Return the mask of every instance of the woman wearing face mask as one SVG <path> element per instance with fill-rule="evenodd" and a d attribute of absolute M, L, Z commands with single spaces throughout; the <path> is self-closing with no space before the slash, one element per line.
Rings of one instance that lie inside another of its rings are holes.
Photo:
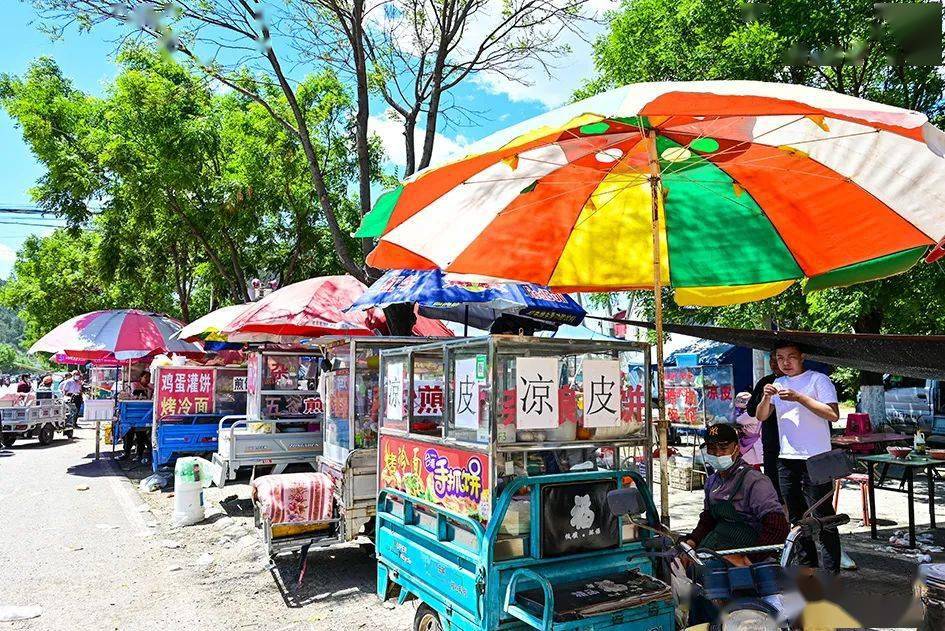
<path fill-rule="evenodd" d="M 691 547 L 718 550 L 782 544 L 790 529 L 772 482 L 762 473 L 751 466 L 742 459 L 736 430 L 728 424 L 716 424 L 707 430 L 705 462 L 715 471 L 707 478 L 705 489 L 705 502 L 697 526 L 686 539 Z M 751 564 L 751 560 L 741 555 L 725 557 L 730 562 L 737 565 Z"/>

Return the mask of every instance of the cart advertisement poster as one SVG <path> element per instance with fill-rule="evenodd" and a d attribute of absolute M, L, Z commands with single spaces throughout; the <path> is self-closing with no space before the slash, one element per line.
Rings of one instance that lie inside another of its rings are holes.
<path fill-rule="evenodd" d="M 705 366 L 668 368 L 665 372 L 665 384 L 667 416 L 672 423 L 695 425 L 708 425 L 730 419 L 733 407 L 734 391 L 731 365 Z"/>
<path fill-rule="evenodd" d="M 215 372 L 214 368 L 198 367 L 161 367 L 158 372 L 155 406 L 161 419 L 174 415 L 205 414 L 214 412 Z"/>
<path fill-rule="evenodd" d="M 489 461 L 487 454 L 390 436 L 381 436 L 380 444 L 381 462 L 379 488 L 391 488 L 442 506 L 451 511 L 478 519 L 487 520 L 491 510 L 490 498 Z"/>

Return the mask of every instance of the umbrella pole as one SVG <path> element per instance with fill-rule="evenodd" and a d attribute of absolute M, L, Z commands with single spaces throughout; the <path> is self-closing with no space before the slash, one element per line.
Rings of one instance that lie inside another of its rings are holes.
<path fill-rule="evenodd" d="M 464 311 L 464 337 L 468 337 L 468 326 L 469 306 L 465 304 Z"/>
<path fill-rule="evenodd" d="M 660 519 L 665 525 L 669 525 L 668 507 L 669 503 L 668 446 L 668 426 L 665 405 L 664 353 L 663 344 L 662 293 L 659 203 L 661 195 L 661 180 L 656 140 L 656 130 L 651 128 L 647 133 L 648 142 L 651 197 L 651 226 L 653 241 L 654 281 L 653 287 L 655 310 L 656 357 L 658 388 L 658 431 L 660 478 Z"/>

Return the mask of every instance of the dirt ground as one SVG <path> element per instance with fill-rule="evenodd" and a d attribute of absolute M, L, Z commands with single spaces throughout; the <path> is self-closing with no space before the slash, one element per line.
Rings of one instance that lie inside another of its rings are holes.
<path fill-rule="evenodd" d="M 297 588 L 299 559 L 286 557 L 270 565 L 259 531 L 253 527 L 247 475 L 223 488 L 206 489 L 207 519 L 196 526 L 172 527 L 173 491 L 141 492 L 137 481 L 149 474 L 151 468 L 110 459 L 94 460 L 94 430 L 81 429 L 73 442 L 59 439 L 45 448 L 26 440 L 0 452 L 0 538 L 0 614 L 9 606 L 39 606 L 42 612 L 36 618 L 0 623 L 0 630 L 119 629 L 123 630 L 230 629 L 294 630 L 355 629 L 405 630 L 411 628 L 415 605 L 380 604 L 374 593 L 375 565 L 369 547 L 355 544 L 311 553 L 301 588 Z M 881 534 L 875 542 L 861 523 L 860 494 L 852 486 L 841 493 L 840 508 L 855 519 L 843 532 L 844 547 L 861 567 L 857 572 L 844 572 L 846 586 L 856 598 L 885 603 L 909 599 L 918 561 L 905 552 L 889 549 L 888 537 L 905 526 L 906 496 L 890 491 L 877 491 Z M 671 491 L 672 527 L 684 532 L 695 523 L 702 500 L 702 491 Z M 917 483 L 919 533 L 929 530 L 924 483 Z M 945 506 L 944 480 L 936 488 L 938 506 Z M 945 546 L 945 529 L 932 532 L 936 544 Z M 935 561 L 945 561 L 945 554 L 934 553 Z"/>
<path fill-rule="evenodd" d="M 288 556 L 271 566 L 248 506 L 249 488 L 245 481 L 206 490 L 207 520 L 200 525 L 172 528 L 173 496 L 171 492 L 140 493 L 136 481 L 150 473 L 149 467 L 132 467 L 106 459 L 94 461 L 94 430 L 81 429 L 72 442 L 58 439 L 46 448 L 33 441 L 18 442 L 12 449 L 0 451 L 0 535 L 5 543 L 0 549 L 0 606 L 40 606 L 42 614 L 30 620 L 0 623 L 0 629 L 34 630 L 99 629 L 162 631 L 181 629 L 325 630 L 334 628 L 400 630 L 409 629 L 415 612 L 412 603 L 397 608 L 380 603 L 374 593 L 376 561 L 357 544 L 311 554 L 301 589 L 297 589 L 298 561 Z M 221 501 L 235 494 L 237 500 Z"/>

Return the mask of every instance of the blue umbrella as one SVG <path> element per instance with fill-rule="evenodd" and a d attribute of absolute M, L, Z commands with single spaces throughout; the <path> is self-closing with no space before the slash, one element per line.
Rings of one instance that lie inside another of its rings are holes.
<path fill-rule="evenodd" d="M 540 327 L 553 330 L 560 324 L 578 325 L 587 313 L 580 305 L 567 295 L 554 292 L 543 286 L 526 283 L 506 283 L 494 281 L 485 281 L 480 278 L 444 272 L 438 269 L 425 271 L 407 270 L 390 270 L 374 283 L 349 309 L 382 308 L 393 304 L 414 303 L 420 305 L 420 313 L 428 317 L 448 320 L 487 330 L 495 320 L 505 313 L 538 321 Z"/>

